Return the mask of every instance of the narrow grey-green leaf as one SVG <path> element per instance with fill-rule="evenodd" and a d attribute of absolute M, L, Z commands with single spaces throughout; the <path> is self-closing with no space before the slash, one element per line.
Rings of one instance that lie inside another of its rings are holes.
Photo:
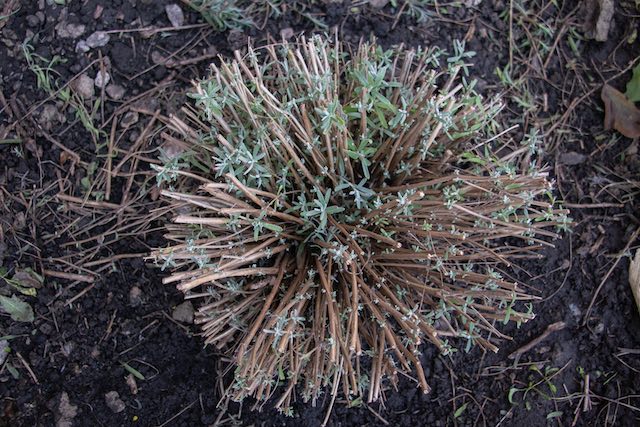
<path fill-rule="evenodd" d="M 20 374 L 18 370 L 10 363 L 7 363 L 5 366 L 14 379 L 17 380 L 20 378 Z"/>
<path fill-rule="evenodd" d="M 124 369 L 128 371 L 130 373 L 137 378 L 141 380 L 145 380 L 145 376 L 137 370 L 129 365 L 128 363 L 120 362 Z"/>
<path fill-rule="evenodd" d="M 463 414 L 466 409 L 468 405 L 468 402 L 466 402 L 456 410 L 454 414 L 454 418 L 458 418 Z"/>
<path fill-rule="evenodd" d="M 0 296 L 0 305 L 11 317 L 14 321 L 25 322 L 34 322 L 34 314 L 32 309 L 30 305 L 14 295 L 10 298 L 5 296 Z"/>
<path fill-rule="evenodd" d="M 547 413 L 546 419 L 548 420 L 561 417 L 563 414 L 563 412 L 561 411 L 556 411 L 552 412 L 551 411 L 548 415 Z"/>

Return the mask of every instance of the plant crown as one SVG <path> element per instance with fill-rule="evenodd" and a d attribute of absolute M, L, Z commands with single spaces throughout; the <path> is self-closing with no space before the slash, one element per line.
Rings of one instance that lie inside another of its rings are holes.
<path fill-rule="evenodd" d="M 195 84 L 194 106 L 185 108 L 183 118 L 174 117 L 156 176 L 164 197 L 173 204 L 176 215 L 166 234 L 170 245 L 153 253 L 158 265 L 173 272 L 164 283 L 176 283 L 189 299 L 200 301 L 197 316 L 205 341 L 232 356 L 236 366 L 234 383 L 228 391 L 236 400 L 251 395 L 264 402 L 280 384 L 285 386 L 275 406 L 289 413 L 296 384 L 305 400 L 316 401 L 324 390 L 341 391 L 350 401 L 379 399 L 386 384 L 396 384 L 398 371 L 414 375 L 423 391 L 430 391 L 420 360 L 420 343 L 430 342 L 445 354 L 477 345 L 496 352 L 497 322 L 524 322 L 532 318 L 530 296 L 500 270 L 512 259 L 531 256 L 557 234 L 548 227 L 565 228 L 569 222 L 565 210 L 555 207 L 550 184 L 538 158 L 542 138 L 535 130 L 524 136 L 521 145 L 511 143 L 500 132 L 495 118 L 502 107 L 497 99 L 485 100 L 473 90 L 475 83 L 467 77 L 471 53 L 456 41 L 452 55 L 436 48 L 384 50 L 373 42 L 360 45 L 352 54 L 343 45 L 320 36 L 291 43 L 269 45 L 213 66 L 211 76 Z"/>

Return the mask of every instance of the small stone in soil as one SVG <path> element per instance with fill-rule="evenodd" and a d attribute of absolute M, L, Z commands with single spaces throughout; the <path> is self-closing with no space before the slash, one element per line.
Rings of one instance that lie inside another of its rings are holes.
<path fill-rule="evenodd" d="M 37 15 L 28 15 L 26 18 L 27 23 L 29 27 L 35 27 L 39 26 L 41 21 L 40 20 Z"/>
<path fill-rule="evenodd" d="M 137 112 L 133 111 L 128 111 L 124 116 L 120 123 L 124 128 L 129 127 L 133 125 L 138 122 L 139 118 L 139 116 Z"/>
<path fill-rule="evenodd" d="M 159 51 L 155 50 L 151 52 L 151 61 L 155 64 L 157 65 L 166 63 L 165 62 L 165 58 L 164 57 Z"/>
<path fill-rule="evenodd" d="M 605 328 L 604 323 L 600 322 L 595 326 L 594 331 L 595 335 L 601 335 L 604 331 Z"/>
<path fill-rule="evenodd" d="M 123 98 L 125 94 L 125 90 L 122 86 L 114 84 L 108 84 L 105 90 L 108 96 L 115 100 L 119 100 Z"/>
<path fill-rule="evenodd" d="M 172 318 L 177 321 L 183 323 L 192 324 L 194 320 L 194 309 L 193 305 L 190 301 L 186 301 L 181 304 L 177 306 L 174 310 L 172 314 Z"/>
<path fill-rule="evenodd" d="M 93 18 L 96 20 L 100 18 L 104 10 L 104 7 L 100 5 L 97 5 L 93 15 Z"/>
<path fill-rule="evenodd" d="M 134 307 L 139 306 L 142 302 L 142 292 L 140 288 L 136 286 L 135 286 L 133 287 L 132 287 L 129 293 L 129 301 L 130 305 Z"/>
<path fill-rule="evenodd" d="M 129 374 L 126 378 L 126 382 L 129 387 L 130 391 L 135 396 L 138 392 L 137 384 L 135 378 L 132 374 Z"/>
<path fill-rule="evenodd" d="M 165 6 L 165 10 L 169 20 L 173 27 L 179 27 L 183 26 L 184 22 L 184 15 L 182 10 L 179 5 L 174 3 Z"/>
<path fill-rule="evenodd" d="M 119 413 L 125 410 L 126 406 L 124 402 L 121 400 L 117 391 L 112 391 L 105 394 L 105 400 L 106 404 L 109 408 L 109 409 L 115 413 Z"/>
<path fill-rule="evenodd" d="M 569 305 L 569 309 L 572 315 L 577 319 L 578 319 L 581 317 L 582 313 L 579 307 L 574 303 L 570 303 Z"/>
<path fill-rule="evenodd" d="M 74 348 L 74 346 L 73 342 L 68 342 L 64 344 L 61 349 L 63 354 L 67 357 L 69 357 L 71 354 Z"/>
<path fill-rule="evenodd" d="M 90 356 L 95 359 L 97 359 L 100 355 L 100 351 L 97 347 L 93 347 L 92 352 L 91 350 Z"/>
<path fill-rule="evenodd" d="M 67 392 L 62 392 L 60 396 L 59 401 L 56 406 L 54 402 L 55 409 L 56 427 L 68 427 L 72 426 L 72 420 L 76 417 L 77 413 L 77 406 L 72 404 L 69 399 Z"/>
<path fill-rule="evenodd" d="M 76 45 L 75 50 L 76 53 L 80 52 L 81 53 L 85 53 L 89 51 L 90 49 L 84 40 L 79 40 Z"/>
<path fill-rule="evenodd" d="M 292 28 L 291 27 L 287 27 L 280 30 L 280 35 L 282 39 L 287 40 L 291 39 L 294 35 L 294 32 Z"/>
<path fill-rule="evenodd" d="M 109 34 L 101 31 L 98 31 L 89 36 L 86 40 L 81 40 L 77 42 L 75 49 L 76 52 L 80 52 L 85 53 L 89 51 L 93 48 L 105 46 L 109 42 L 110 38 Z"/>
<path fill-rule="evenodd" d="M 103 88 L 110 80 L 110 76 L 108 72 L 100 70 L 99 70 L 96 75 L 95 80 L 95 86 L 99 88 Z"/>
<path fill-rule="evenodd" d="M 56 106 L 52 104 L 46 104 L 43 108 L 42 112 L 38 118 L 38 122 L 42 125 L 45 130 L 50 130 L 54 123 L 61 122 L 62 117 Z"/>
<path fill-rule="evenodd" d="M 129 141 L 131 142 L 135 142 L 137 141 L 139 137 L 139 133 L 135 130 L 133 130 L 130 134 Z M 157 188 L 157 186 L 153 187 L 156 188 Z"/>
<path fill-rule="evenodd" d="M 366 3 L 368 3 L 368 5 L 376 9 L 380 9 L 384 7 L 390 1 L 388 0 L 370 0 Z"/>
<path fill-rule="evenodd" d="M 567 165 L 572 166 L 584 163 L 587 158 L 586 155 L 575 152 L 568 152 L 560 155 L 560 163 Z"/>
<path fill-rule="evenodd" d="M 551 347 L 549 346 L 542 346 L 538 348 L 537 351 L 538 354 L 543 354 L 548 352 L 551 351 Z"/>
<path fill-rule="evenodd" d="M 90 48 L 102 47 L 109 43 L 110 38 L 109 34 L 102 31 L 96 31 L 89 36 L 86 40 L 86 45 Z"/>
<path fill-rule="evenodd" d="M 81 36 L 85 31 L 85 25 L 81 24 L 77 24 L 61 22 L 55 27 L 59 38 L 77 38 Z"/>
<path fill-rule="evenodd" d="M 0 364 L 1 366 L 4 362 L 8 354 L 9 348 L 9 342 L 6 340 L 0 340 Z"/>
<path fill-rule="evenodd" d="M 155 26 L 149 26 L 139 31 L 140 36 L 144 39 L 148 39 L 152 37 L 157 33 L 156 29 L 157 30 Z"/>
<path fill-rule="evenodd" d="M 95 93 L 94 84 L 94 80 L 86 74 L 82 74 L 76 79 L 72 83 L 72 87 L 81 97 L 85 99 L 89 99 L 93 97 Z"/>
<path fill-rule="evenodd" d="M 20 231 L 24 229 L 26 226 L 26 218 L 24 212 L 17 212 L 14 216 L 13 223 L 12 221 L 12 226 L 16 231 Z"/>

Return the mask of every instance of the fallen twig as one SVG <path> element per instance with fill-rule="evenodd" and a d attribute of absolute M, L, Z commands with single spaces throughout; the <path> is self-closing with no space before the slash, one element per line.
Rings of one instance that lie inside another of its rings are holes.
<path fill-rule="evenodd" d="M 39 384 L 39 382 L 34 372 L 30 366 L 23 357 L 20 352 L 16 352 L 16 355 L 27 371 L 35 383 L 35 384 Z"/>
<path fill-rule="evenodd" d="M 43 272 L 45 276 L 47 276 L 65 279 L 72 281 L 77 281 L 89 283 L 93 283 L 95 279 L 91 276 L 87 275 L 62 272 L 53 270 L 44 270 Z"/>
<path fill-rule="evenodd" d="M 64 305 L 67 306 L 71 305 L 74 302 L 83 296 L 95 287 L 95 283 L 93 283 L 81 291 L 75 296 L 68 300 Z"/>
<path fill-rule="evenodd" d="M 525 345 L 521 347 L 512 353 L 507 357 L 510 359 L 514 359 L 518 358 L 523 354 L 530 350 L 544 340 L 553 332 L 558 331 L 564 329 L 566 325 L 564 322 L 560 321 L 549 325 L 541 335 L 535 338 Z"/>

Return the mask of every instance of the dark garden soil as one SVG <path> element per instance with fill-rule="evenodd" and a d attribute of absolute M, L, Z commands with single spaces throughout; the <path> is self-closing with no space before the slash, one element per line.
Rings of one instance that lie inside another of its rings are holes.
<path fill-rule="evenodd" d="M 584 14 L 573 1 L 556 9 L 548 3 L 540 14 L 557 14 L 558 48 L 545 66 L 546 79 L 530 79 L 535 96 L 546 94 L 547 109 L 540 115 L 561 122 L 564 133 L 550 142 L 546 154 L 550 172 L 558 180 L 558 197 L 573 205 L 574 228 L 537 260 L 524 260 L 509 274 L 527 283 L 542 300 L 535 304 L 536 319 L 522 326 L 506 325 L 503 330 L 514 339 L 502 342 L 498 354 L 484 354 L 478 348 L 444 357 L 428 346 L 422 360 L 432 392 L 425 396 L 411 380 L 402 380 L 398 391 L 387 390 L 386 402 L 347 408 L 338 399 L 328 423 L 335 426 L 386 425 L 408 426 L 483 425 L 493 426 L 592 425 L 640 425 L 637 396 L 640 392 L 640 318 L 628 284 L 628 257 L 621 258 L 601 289 L 589 314 L 587 309 L 599 285 L 622 251 L 637 248 L 631 237 L 638 228 L 638 175 L 637 143 L 603 130 L 603 113 L 598 91 L 604 79 L 618 76 L 609 83 L 623 90 L 631 72 L 620 73 L 640 52 L 640 42 L 628 39 L 639 28 L 639 16 L 617 4 L 607 42 L 582 41 L 573 55 L 565 37 L 571 29 L 581 34 Z M 90 135 L 67 105 L 39 89 L 23 53 L 23 43 L 29 39 L 36 55 L 49 59 L 57 55 L 65 62 L 53 65 L 53 78 L 62 85 L 81 73 L 94 78 L 102 65 L 125 93 L 110 97 L 97 88 L 93 99 L 105 99 L 95 118 L 98 125 L 133 98 L 155 88 L 157 95 L 144 98 L 144 108 L 171 113 L 183 103 L 190 80 L 204 75 L 213 53 L 229 56 L 250 37 L 259 45 L 270 36 L 279 40 L 282 29 L 311 32 L 314 24 L 292 11 L 267 21 L 264 29 L 217 33 L 203 24 L 202 18 L 180 2 L 188 28 L 147 32 L 138 29 L 171 27 L 165 10 L 168 0 L 70 0 L 65 7 L 45 0 L 0 2 L 0 31 L 0 139 L 20 138 L 22 144 L 0 143 L 0 264 L 10 272 L 31 266 L 37 273 L 56 268 L 49 259 L 69 252 L 64 236 L 50 238 L 61 229 L 61 204 L 55 197 L 61 177 L 78 186 L 87 171 L 80 167 L 72 169 L 59 145 L 65 146 L 89 164 L 95 155 Z M 272 410 L 252 411 L 250 402 L 230 405 L 226 413 L 218 406 L 225 364 L 212 348 L 203 349 L 194 325 L 173 320 L 174 308 L 182 302 L 182 295 L 172 287 L 161 285 L 161 273 L 138 259 L 120 259 L 93 284 L 47 276 L 36 298 L 27 298 L 36 315 L 33 323 L 12 322 L 8 315 L 0 314 L 0 344 L 7 335 L 10 349 L 0 367 L 0 426 L 234 425 L 320 426 L 329 404 L 329 397 L 317 407 L 296 403 L 294 417 L 285 417 Z M 399 11 L 390 4 L 380 11 L 365 5 L 354 9 L 350 1 L 317 3 L 309 8 L 331 28 L 338 26 L 342 39 L 355 43 L 374 34 L 383 45 L 438 46 L 450 50 L 454 39 L 467 39 L 467 48 L 477 52 L 472 73 L 488 97 L 504 90 L 494 71 L 509 62 L 508 1 L 483 0 L 474 7 L 451 8 L 420 23 L 406 13 L 396 20 Z M 159 232 L 131 237 L 99 253 L 103 256 L 141 252 L 161 243 Z M 111 31 L 108 43 L 85 52 L 75 50 L 78 43 L 97 31 Z M 514 359 L 508 357 L 557 322 L 566 326 Z M 142 114 L 129 128 L 133 141 L 151 118 Z M 517 103 L 509 102 L 505 121 L 521 120 Z M 174 54 L 180 65 L 158 63 L 158 58 Z M 106 393 L 117 392 L 119 397 L 107 403 Z M 592 89 L 579 104 L 569 106 Z M 541 122 L 546 130 L 554 123 Z"/>

